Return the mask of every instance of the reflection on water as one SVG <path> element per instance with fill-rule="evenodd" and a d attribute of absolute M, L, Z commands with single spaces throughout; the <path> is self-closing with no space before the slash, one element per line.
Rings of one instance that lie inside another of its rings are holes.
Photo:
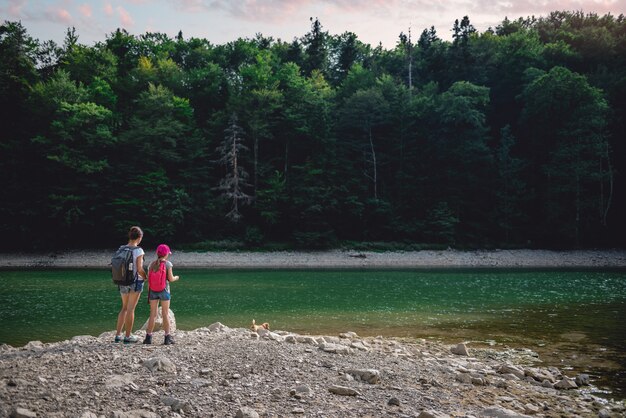
<path fill-rule="evenodd" d="M 247 327 L 253 318 L 258 322 L 270 322 L 273 329 L 285 329 L 300 333 L 323 334 L 352 331 L 364 336 L 380 335 L 405 337 L 436 338 L 446 342 L 470 341 L 474 345 L 495 345 L 499 347 L 527 347 L 539 352 L 544 363 L 588 373 L 596 378 L 597 385 L 610 387 L 615 397 L 626 398 L 626 289 L 626 276 L 623 271 L 440 270 L 320 271 L 241 271 L 179 270 L 182 280 L 172 285 L 172 305 L 180 329 L 192 329 L 220 321 L 231 327 Z M 55 271 L 1 271 L 7 303 L 0 305 L 0 313 L 8 325 L 0 328 L 0 342 L 21 346 L 30 340 L 54 341 L 80 334 L 96 334 L 114 328 L 119 299 L 106 271 Z M 136 328 L 140 326 L 149 313 L 143 298 L 138 307 Z"/>

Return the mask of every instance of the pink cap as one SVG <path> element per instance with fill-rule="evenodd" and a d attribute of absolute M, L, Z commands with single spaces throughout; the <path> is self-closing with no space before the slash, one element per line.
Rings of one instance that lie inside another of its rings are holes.
<path fill-rule="evenodd" d="M 163 257 L 169 254 L 171 254 L 171 251 L 169 246 L 165 244 L 160 244 L 157 248 L 156 252 L 158 257 Z"/>

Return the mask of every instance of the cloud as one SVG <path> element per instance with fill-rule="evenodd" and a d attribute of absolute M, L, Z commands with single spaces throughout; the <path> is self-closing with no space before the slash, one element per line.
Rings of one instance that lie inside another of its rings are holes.
<path fill-rule="evenodd" d="M 310 10 L 313 14 L 315 7 L 324 6 L 333 12 L 362 13 L 372 13 L 387 15 L 396 6 L 408 0 L 323 0 L 319 1 L 309 0 L 239 0 L 235 1 L 227 0 L 170 0 L 177 9 L 191 13 L 195 13 L 203 11 L 211 12 L 220 11 L 237 18 L 253 21 L 274 22 L 283 22 L 300 12 Z M 414 2 L 426 6 L 432 3 L 423 0 Z"/>
<path fill-rule="evenodd" d="M 87 18 L 91 18 L 92 16 L 92 8 L 90 5 L 86 4 L 83 4 L 79 6 L 79 10 L 82 16 L 86 17 Z"/>
<path fill-rule="evenodd" d="M 8 0 L 6 7 L 0 7 L 0 12 L 4 14 L 13 19 L 19 19 L 24 17 L 23 10 L 22 10 L 26 4 L 26 0 Z"/>
<path fill-rule="evenodd" d="M 103 9 L 104 11 L 107 16 L 111 16 L 114 14 L 114 10 L 112 4 L 107 2 L 106 4 L 105 2 Z"/>
<path fill-rule="evenodd" d="M 46 18 L 51 21 L 58 23 L 61 23 L 65 25 L 71 25 L 73 21 L 72 15 L 64 8 L 49 8 L 45 13 Z"/>
<path fill-rule="evenodd" d="M 504 17 L 505 15 L 512 18 L 534 15 L 546 15 L 553 11 L 573 11 L 582 10 L 585 12 L 594 12 L 600 14 L 604 14 L 609 13 L 618 14 L 626 12 L 626 0 L 524 0 L 494 1 L 484 0 L 480 0 L 474 3 L 474 11 L 481 12 L 479 11 L 490 10 L 492 14 Z"/>
<path fill-rule="evenodd" d="M 119 6 L 116 9 L 120 18 L 120 19 L 122 26 L 126 28 L 131 27 L 134 25 L 134 21 L 131 16 L 123 7 Z"/>

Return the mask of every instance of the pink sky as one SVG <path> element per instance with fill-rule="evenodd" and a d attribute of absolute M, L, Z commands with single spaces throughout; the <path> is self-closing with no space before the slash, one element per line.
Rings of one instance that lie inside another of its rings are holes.
<path fill-rule="evenodd" d="M 601 14 L 611 13 L 616 16 L 626 12 L 626 0 L 494 0 L 458 0 L 437 2 L 420 0 L 164 0 L 0 0 L 0 14 L 4 20 L 21 20 L 31 35 L 42 40 L 51 39 L 61 43 L 67 27 L 75 26 L 81 43 L 90 44 L 104 40 L 107 35 L 119 27 L 127 29 L 130 33 L 163 32 L 173 37 L 181 30 L 186 38 L 191 36 L 205 38 L 216 44 L 226 43 L 239 37 L 252 37 L 257 33 L 288 41 L 305 34 L 310 28 L 309 17 L 318 17 L 326 30 L 335 35 L 348 31 L 356 33 L 361 41 L 375 45 L 381 42 L 387 49 L 394 46 L 401 31 L 406 33 L 410 26 L 416 37 L 425 28 L 434 25 L 442 38 L 449 39 L 453 21 L 467 15 L 474 26 L 482 31 L 501 22 L 505 16 L 511 18 L 545 15 L 554 10 L 579 10 Z"/>

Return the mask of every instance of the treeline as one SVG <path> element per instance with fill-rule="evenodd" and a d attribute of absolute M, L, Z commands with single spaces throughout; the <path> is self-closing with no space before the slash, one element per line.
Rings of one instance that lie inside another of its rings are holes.
<path fill-rule="evenodd" d="M 306 248 L 325 248 L 346 241 L 389 241 L 475 247 L 508 246 L 581 247 L 623 245 L 626 234 L 626 129 L 626 18 L 577 12 L 553 12 L 548 17 L 508 20 L 480 34 L 466 17 L 453 23 L 451 42 L 442 40 L 433 26 L 417 36 L 401 33 L 395 49 L 361 43 L 354 33 L 328 34 L 316 18 L 307 34 L 288 43 L 259 35 L 217 46 L 204 39 L 149 33 L 136 36 L 119 29 L 91 47 L 80 43 L 74 28 L 67 31 L 63 45 L 33 39 L 20 22 L 5 22 L 0 28 L 0 78 L 2 203 L 0 209 L 0 234 L 4 250 L 104 246 L 121 241 L 130 225 L 140 224 L 150 236 L 177 243 L 237 239 L 254 246 L 276 241 Z"/>

